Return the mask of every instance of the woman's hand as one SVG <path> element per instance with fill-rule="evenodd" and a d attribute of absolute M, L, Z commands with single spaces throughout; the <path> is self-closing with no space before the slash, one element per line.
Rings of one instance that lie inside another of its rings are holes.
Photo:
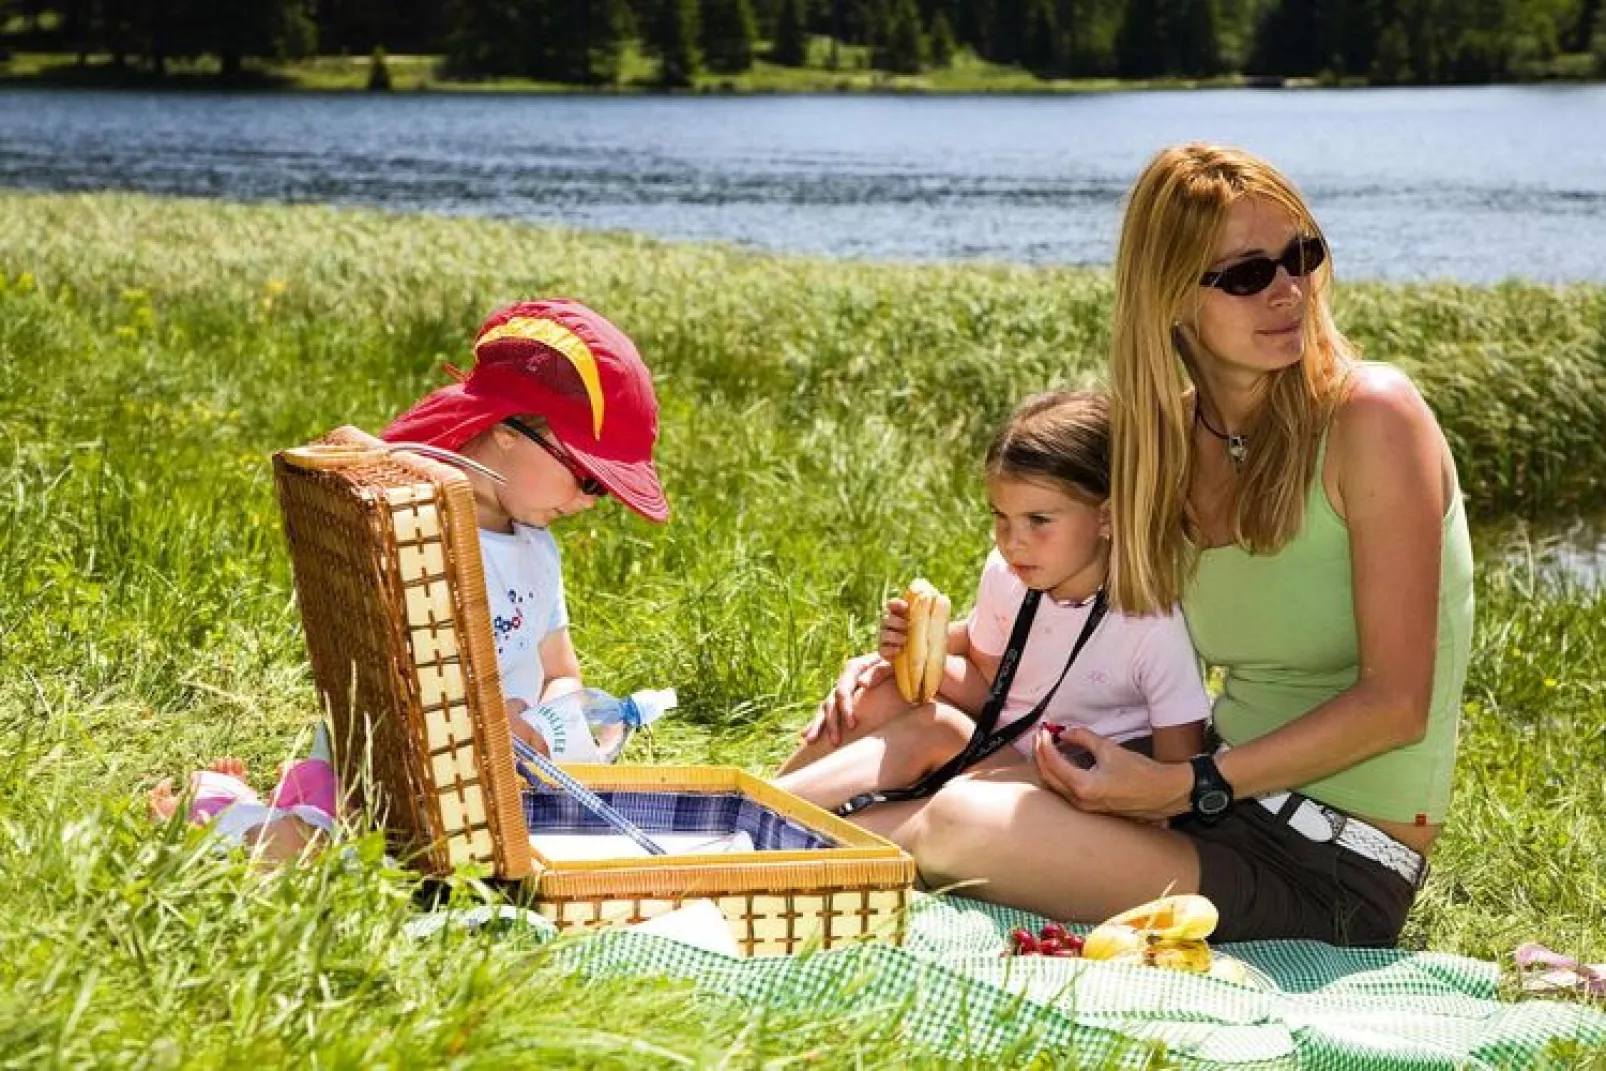
<path fill-rule="evenodd" d="M 1056 737 L 1049 732 L 1038 730 L 1033 753 L 1042 782 L 1080 811 L 1116 815 L 1147 821 L 1159 820 L 1188 811 L 1193 772 L 1187 765 L 1155 762 L 1085 728 L 1071 725 Z M 1092 763 L 1087 769 L 1077 764 L 1061 748 L 1084 749 Z"/>
<path fill-rule="evenodd" d="M 853 729 L 856 725 L 855 706 L 863 693 L 893 675 L 892 664 L 877 653 L 870 653 L 847 660 L 833 689 L 822 702 L 815 718 L 803 733 L 805 743 L 815 743 L 823 734 L 833 747 L 839 744 L 845 731 Z"/>

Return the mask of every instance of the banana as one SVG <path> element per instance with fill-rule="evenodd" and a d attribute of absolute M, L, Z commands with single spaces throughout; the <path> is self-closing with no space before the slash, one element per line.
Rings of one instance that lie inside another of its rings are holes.
<path fill-rule="evenodd" d="M 1213 958 L 1208 972 L 1211 977 L 1239 984 L 1248 984 L 1248 967 L 1243 961 L 1233 957 L 1216 954 Z"/>
<path fill-rule="evenodd" d="M 893 661 L 896 682 L 900 693 L 908 702 L 929 702 L 936 698 L 946 660 L 947 632 L 951 610 L 951 602 L 924 578 L 916 578 L 903 595 L 909 606 L 909 627 L 907 641 Z"/>
<path fill-rule="evenodd" d="M 1212 952 L 1203 939 L 1161 939 L 1152 941 L 1142 954 L 1144 963 L 1152 966 L 1191 971 L 1197 973 L 1209 973 L 1212 967 Z"/>
<path fill-rule="evenodd" d="M 1200 940 L 1213 932 L 1219 921 L 1217 909 L 1208 898 L 1194 894 L 1184 894 L 1163 897 L 1121 913 L 1108 920 L 1104 925 L 1119 925 L 1128 927 L 1164 940 Z"/>
<path fill-rule="evenodd" d="M 1082 958 L 1096 960 L 1118 960 L 1128 956 L 1141 956 L 1148 943 L 1145 935 L 1127 925 L 1108 922 L 1097 927 L 1085 937 L 1082 952 Z"/>
<path fill-rule="evenodd" d="M 1217 962 L 1222 964 L 1222 977 L 1232 977 L 1230 963 L 1235 964 L 1241 980 L 1244 966 L 1236 961 L 1215 959 L 1204 938 L 1214 931 L 1219 919 L 1215 906 L 1207 898 L 1196 895 L 1178 895 L 1164 897 L 1120 913 L 1097 927 L 1084 939 L 1083 958 L 1127 964 L 1163 967 L 1205 974 L 1212 973 Z"/>

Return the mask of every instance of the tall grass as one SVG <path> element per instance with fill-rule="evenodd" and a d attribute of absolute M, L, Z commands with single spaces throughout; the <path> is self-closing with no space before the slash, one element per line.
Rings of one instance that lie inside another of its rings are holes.
<path fill-rule="evenodd" d="M 883 592 L 920 571 L 951 592 L 969 591 L 988 538 L 976 470 L 985 436 L 1018 397 L 1059 380 L 1093 381 L 1105 342 L 1110 285 L 1104 272 L 840 264 L 481 221 L 134 198 L 0 195 L 0 742 L 0 895 L 17 909 L 0 918 L 0 1052 L 20 1063 L 215 1064 L 250 1056 L 347 1064 L 521 1061 L 589 1066 L 782 1061 L 807 1053 L 832 1064 L 908 1064 L 891 1025 L 836 1029 L 785 1017 L 748 1030 L 736 1008 L 696 1006 L 652 981 L 584 990 L 531 948 L 453 935 L 438 945 L 397 940 L 409 886 L 375 867 L 325 862 L 264 883 L 141 821 L 139 796 L 156 778 L 232 752 L 264 771 L 285 754 L 314 708 L 266 457 L 343 422 L 373 430 L 444 376 L 486 310 L 512 297 L 567 293 L 603 309 L 634 336 L 654 369 L 664 407 L 661 463 L 675 515 L 661 531 L 605 505 L 561 529 L 576 639 L 589 679 L 611 690 L 677 685 L 684 708 L 634 748 L 634 759 L 728 762 L 765 772 L 783 755 L 843 656 L 869 643 Z M 1600 594 L 1499 563 L 1480 567 L 1477 649 L 1467 693 L 1456 808 L 1409 941 L 1492 958 L 1533 937 L 1606 960 L 1606 793 L 1606 610 Z M 1484 512 L 1586 500 L 1606 457 L 1606 288 L 1359 287 L 1343 292 L 1340 319 L 1372 355 L 1407 365 L 1442 418 L 1476 507 Z"/>

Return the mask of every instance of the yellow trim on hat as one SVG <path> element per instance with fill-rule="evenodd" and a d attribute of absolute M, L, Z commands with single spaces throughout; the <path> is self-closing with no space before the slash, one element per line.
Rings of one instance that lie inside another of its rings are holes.
<path fill-rule="evenodd" d="M 575 367 L 586 389 L 592 414 L 594 437 L 600 440 L 604 418 L 604 398 L 600 385 L 600 378 L 594 354 L 581 338 L 563 325 L 547 318 L 514 317 L 486 332 L 475 344 L 474 351 L 477 359 L 481 346 L 508 338 L 522 339 L 541 343 L 560 353 Z"/>

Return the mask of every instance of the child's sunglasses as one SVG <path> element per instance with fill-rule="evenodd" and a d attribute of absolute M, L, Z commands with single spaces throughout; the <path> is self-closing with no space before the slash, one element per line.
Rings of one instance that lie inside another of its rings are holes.
<path fill-rule="evenodd" d="M 537 431 L 516 418 L 505 418 L 502 423 L 532 440 L 562 465 L 577 481 L 580 492 L 588 496 L 598 498 L 607 496 L 607 490 L 603 484 L 584 470 L 574 458 L 560 445 L 550 441 Z"/>
<path fill-rule="evenodd" d="M 1281 266 L 1294 278 L 1302 277 L 1313 271 L 1324 262 L 1327 250 L 1321 239 L 1313 236 L 1300 236 L 1291 241 L 1278 257 L 1257 256 L 1247 259 L 1222 270 L 1205 273 L 1200 279 L 1200 285 L 1213 287 L 1235 296 L 1250 296 L 1262 292 L 1272 284 L 1276 277 L 1277 268 Z"/>

